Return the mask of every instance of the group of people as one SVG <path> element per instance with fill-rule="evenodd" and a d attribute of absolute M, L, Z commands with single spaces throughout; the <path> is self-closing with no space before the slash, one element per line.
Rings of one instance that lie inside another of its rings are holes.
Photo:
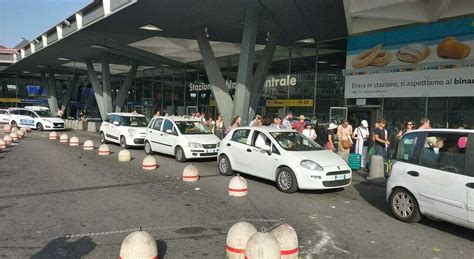
<path fill-rule="evenodd" d="M 369 125 L 366 120 L 362 120 L 359 126 L 354 130 L 347 120 L 343 120 L 340 125 L 330 124 L 328 128 L 329 133 L 326 148 L 335 152 L 346 152 L 348 155 L 353 149 L 353 152 L 361 155 L 361 167 L 365 168 L 368 162 L 368 154 L 369 147 L 373 147 L 375 150 L 375 154 L 387 159 L 391 150 L 395 150 L 390 147 L 396 147 L 397 143 L 405 133 L 416 129 L 415 121 L 409 121 L 399 130 L 395 136 L 394 143 L 391 143 L 389 134 L 386 128 L 386 121 L 381 117 L 374 125 L 372 134 L 369 129 Z M 417 129 L 427 129 L 431 128 L 430 120 L 427 118 L 422 118 Z"/>

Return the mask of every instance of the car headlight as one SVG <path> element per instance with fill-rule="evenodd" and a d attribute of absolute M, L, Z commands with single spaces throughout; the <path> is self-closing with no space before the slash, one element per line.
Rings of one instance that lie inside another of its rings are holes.
<path fill-rule="evenodd" d="M 301 161 L 300 165 L 304 168 L 311 170 L 319 171 L 323 171 L 323 169 L 319 164 L 314 162 L 310 160 L 304 160 L 302 161 Z"/>
<path fill-rule="evenodd" d="M 199 143 L 193 142 L 189 142 L 188 145 L 190 148 L 196 148 L 201 149 L 203 148 L 201 144 Z"/>
<path fill-rule="evenodd" d="M 43 119 L 45 122 L 52 123 L 51 121 L 47 119 Z"/>

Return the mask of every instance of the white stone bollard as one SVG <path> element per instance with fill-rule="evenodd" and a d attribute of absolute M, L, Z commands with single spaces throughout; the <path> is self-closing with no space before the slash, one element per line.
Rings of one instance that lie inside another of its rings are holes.
<path fill-rule="evenodd" d="M 183 175 L 182 177 L 183 181 L 188 182 L 195 182 L 199 180 L 199 172 L 197 168 L 195 166 L 191 165 L 187 165 L 184 169 L 183 171 Z"/>
<path fill-rule="evenodd" d="M 69 141 L 69 136 L 66 134 L 61 134 L 60 137 L 60 143 L 67 144 Z"/>
<path fill-rule="evenodd" d="M 131 155 L 130 151 L 129 151 L 125 149 L 121 150 L 118 154 L 118 161 L 121 162 L 127 162 L 131 160 Z"/>
<path fill-rule="evenodd" d="M 98 155 L 102 155 L 103 156 L 108 155 L 110 154 L 110 150 L 108 145 L 107 144 L 103 144 L 99 146 L 98 151 Z"/>
<path fill-rule="evenodd" d="M 280 253 L 280 249 L 277 241 L 272 234 L 264 232 L 258 232 L 253 235 L 249 238 L 245 251 L 245 258 L 254 259 L 280 259 L 281 257 Z"/>
<path fill-rule="evenodd" d="M 70 146 L 79 146 L 80 142 L 78 138 L 78 137 L 73 136 L 73 137 L 70 138 L 69 143 Z"/>
<path fill-rule="evenodd" d="M 155 158 L 149 155 L 143 159 L 142 165 L 142 169 L 145 170 L 153 170 L 157 168 L 157 163 Z"/>
<path fill-rule="evenodd" d="M 369 180 L 380 178 L 384 178 L 384 160 L 382 156 L 376 155 L 372 155 L 374 156 L 371 156 L 370 164 L 369 175 L 367 178 Z"/>
<path fill-rule="evenodd" d="M 298 259 L 298 249 L 299 245 L 298 242 L 298 238 L 295 229 L 287 224 L 285 223 L 271 231 L 271 233 L 275 238 L 279 244 L 281 257 L 283 259 Z"/>
<path fill-rule="evenodd" d="M 229 230 L 226 239 L 226 252 L 227 258 L 232 259 L 244 259 L 245 251 L 249 238 L 257 232 L 256 228 L 251 224 L 247 222 L 236 222 Z"/>
<path fill-rule="evenodd" d="M 143 231 L 137 231 L 129 234 L 124 240 L 121 245 L 119 259 L 158 259 L 158 249 L 156 244 L 156 240 L 154 239 L 152 235 L 147 232 Z"/>
<path fill-rule="evenodd" d="M 234 176 L 230 181 L 228 189 L 228 193 L 230 196 L 237 197 L 242 197 L 247 195 L 248 191 L 247 182 L 243 177 L 239 176 Z"/>
<path fill-rule="evenodd" d="M 86 140 L 83 145 L 83 149 L 86 150 L 93 150 L 94 148 L 94 144 L 92 140 Z"/>

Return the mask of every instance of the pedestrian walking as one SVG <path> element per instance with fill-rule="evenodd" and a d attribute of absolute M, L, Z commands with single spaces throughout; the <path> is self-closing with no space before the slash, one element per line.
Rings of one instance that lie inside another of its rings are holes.
<path fill-rule="evenodd" d="M 254 119 L 254 120 L 251 121 L 249 125 L 249 126 L 253 127 L 251 126 L 263 126 L 262 117 L 260 115 L 256 115 Z"/>
<path fill-rule="evenodd" d="M 382 118 L 377 121 L 378 125 L 378 127 L 374 129 L 374 143 L 376 151 L 376 154 L 381 156 L 385 159 L 387 159 L 387 148 L 389 147 L 390 143 L 387 138 L 387 130 L 386 132 L 385 127 L 386 121 Z"/>
<path fill-rule="evenodd" d="M 215 122 L 214 133 L 218 138 L 222 140 L 224 137 L 224 127 L 223 116 L 219 114 Z"/>
<path fill-rule="evenodd" d="M 235 128 L 240 127 L 241 119 L 241 117 L 240 116 L 236 116 L 232 119 L 231 124 L 229 127 L 228 126 L 225 132 L 225 135 L 227 135 L 231 130 Z"/>
<path fill-rule="evenodd" d="M 292 128 L 299 132 L 300 133 L 302 133 L 305 128 L 306 123 L 305 120 L 305 116 L 303 115 L 299 115 L 299 120 L 293 124 Z"/>
<path fill-rule="evenodd" d="M 339 142 L 337 134 L 337 130 L 338 126 L 334 123 L 330 123 L 329 127 L 327 128 L 328 132 L 327 134 L 328 140 L 326 144 L 326 149 L 335 152 L 337 152 L 339 148 Z"/>
<path fill-rule="evenodd" d="M 367 164 L 368 151 L 369 141 L 370 131 L 369 133 L 368 123 L 366 120 L 362 120 L 360 124 L 360 126 L 355 129 L 352 138 L 357 141 L 356 142 L 354 152 L 361 155 L 361 168 L 365 169 L 365 165 Z"/>
<path fill-rule="evenodd" d="M 292 129 L 292 125 L 291 120 L 293 117 L 293 116 L 292 112 L 288 112 L 282 122 L 281 127 L 281 128 L 286 129 Z"/>
<path fill-rule="evenodd" d="M 399 141 L 406 132 L 409 132 L 415 129 L 415 124 L 412 120 L 408 121 L 404 127 L 402 126 L 400 130 L 397 134 L 396 136 Z"/>
<path fill-rule="evenodd" d="M 309 138 L 310 138 L 310 139 L 315 141 L 317 137 L 316 131 L 314 130 L 312 125 L 308 123 L 307 125 L 306 123 L 304 130 L 303 129 L 302 134 Z"/>
<path fill-rule="evenodd" d="M 343 120 L 339 126 L 338 125 L 337 134 L 340 143 L 339 147 L 339 151 L 343 151 L 347 153 L 347 156 L 350 152 L 350 150 L 353 144 L 352 138 L 353 130 L 352 126 L 351 126 L 347 120 Z"/>
<path fill-rule="evenodd" d="M 419 129 L 430 129 L 431 127 L 430 120 L 428 118 L 424 118 L 420 120 L 420 124 Z"/>
<path fill-rule="evenodd" d="M 282 122 L 281 118 L 277 117 L 276 116 L 273 120 L 273 123 L 269 126 L 271 127 L 278 128 L 276 129 L 281 129 L 282 127 Z"/>

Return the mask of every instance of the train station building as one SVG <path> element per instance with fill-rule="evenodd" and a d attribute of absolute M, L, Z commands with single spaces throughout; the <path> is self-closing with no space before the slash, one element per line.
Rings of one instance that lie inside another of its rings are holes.
<path fill-rule="evenodd" d="M 115 111 L 137 111 L 151 116 L 157 111 L 177 115 L 190 114 L 197 111 L 214 116 L 223 114 L 227 125 L 233 116 L 240 115 L 246 124 L 257 113 L 270 118 L 277 116 L 283 117 L 287 111 L 315 118 L 324 123 L 346 117 L 356 124 L 363 118 L 373 122 L 380 116 L 395 124 L 428 116 L 436 127 L 454 127 L 463 123 L 474 124 L 474 36 L 474 6 L 470 0 L 448 1 L 399 0 L 395 1 L 331 0 L 229 0 L 225 1 L 159 0 L 96 0 L 28 42 L 24 42 L 13 49 L 0 50 L 0 77 L 1 91 L 0 106 L 20 106 L 31 103 L 48 105 L 53 112 L 62 109 L 72 118 L 85 109 L 89 118 L 105 118 L 107 113 Z"/>

